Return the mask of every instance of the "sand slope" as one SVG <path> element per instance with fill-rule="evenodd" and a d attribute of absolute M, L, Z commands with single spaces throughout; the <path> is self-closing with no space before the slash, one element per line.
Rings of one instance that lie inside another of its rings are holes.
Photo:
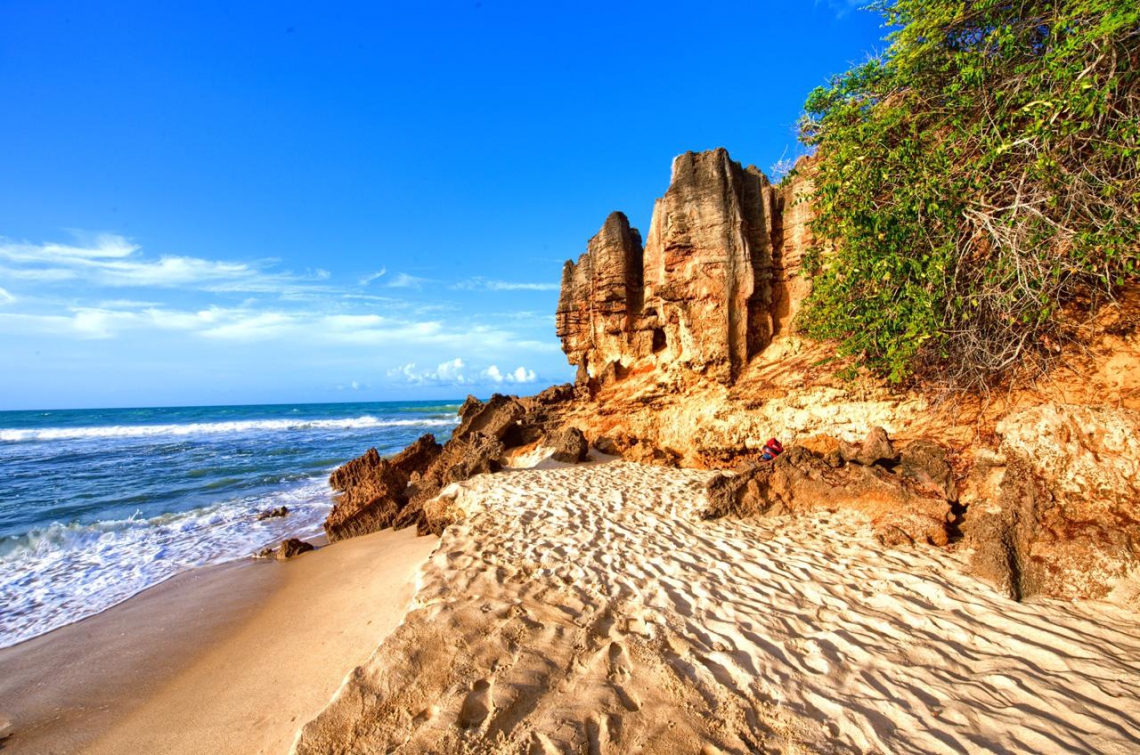
<path fill-rule="evenodd" d="M 304 729 L 297 753 L 376 752 L 894 752 L 898 753 L 1063 752 L 1131 753 L 1140 751 L 1140 628 L 1134 616 L 1105 605 L 1016 604 L 960 572 L 960 555 L 932 549 L 885 550 L 872 540 L 861 520 L 836 514 L 756 523 L 699 521 L 705 473 L 616 463 L 507 473 L 468 480 L 455 504 L 468 518 L 446 531 L 405 622 L 347 682 L 325 712 Z"/>

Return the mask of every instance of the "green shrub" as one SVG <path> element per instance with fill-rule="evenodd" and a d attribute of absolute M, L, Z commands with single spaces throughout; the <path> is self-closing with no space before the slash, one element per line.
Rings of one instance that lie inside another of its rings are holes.
<path fill-rule="evenodd" d="M 895 29 L 885 55 L 847 72 L 809 95 L 800 133 L 817 154 L 815 235 L 828 253 L 815 255 L 814 290 L 802 322 L 809 335 L 839 339 L 844 355 L 854 355 L 895 382 L 913 377 L 943 379 L 961 388 L 995 381 L 1020 361 L 1044 359 L 1067 333 L 1062 311 L 1089 311 L 1140 269 L 1140 4 L 1132 0 L 1013 1 L 881 0 L 872 4 Z"/>

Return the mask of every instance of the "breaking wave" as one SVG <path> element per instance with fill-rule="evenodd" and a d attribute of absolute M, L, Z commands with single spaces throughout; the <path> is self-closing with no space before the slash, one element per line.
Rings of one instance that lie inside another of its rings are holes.
<path fill-rule="evenodd" d="M 142 438 L 166 436 L 172 437 L 215 434 L 238 434 L 254 432 L 279 432 L 325 430 L 364 430 L 376 428 L 423 427 L 452 427 L 459 421 L 453 417 L 440 416 L 417 419 L 383 419 L 366 415 L 360 417 L 340 419 L 283 419 L 173 424 L 129 425 L 118 425 L 83 427 L 58 427 L 0 430 L 0 441 L 16 442 L 110 438 Z"/>
<path fill-rule="evenodd" d="M 322 475 L 268 496 L 253 496 L 184 512 L 82 524 L 53 523 L 18 536 L 0 539 L 0 647 L 11 645 L 100 612 L 164 580 L 194 567 L 245 558 L 259 549 L 287 537 L 308 537 L 318 534 L 330 506 L 328 486 Z M 289 516 L 258 521 L 255 514 L 262 510 L 283 505 L 289 508 Z"/>

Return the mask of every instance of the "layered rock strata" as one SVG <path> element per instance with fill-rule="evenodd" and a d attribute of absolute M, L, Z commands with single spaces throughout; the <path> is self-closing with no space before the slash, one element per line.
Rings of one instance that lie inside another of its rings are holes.
<path fill-rule="evenodd" d="M 811 212 L 802 198 L 810 180 L 810 163 L 802 165 L 803 177 L 782 188 L 774 187 L 754 165 L 743 169 L 723 148 L 707 152 L 682 154 L 674 160 L 671 185 L 655 206 L 646 244 L 621 212 L 611 214 L 578 261 L 565 264 L 555 326 L 570 363 L 578 368 L 578 385 L 616 380 L 633 364 L 646 359 L 659 368 L 677 367 L 702 374 L 722 384 L 732 384 L 751 358 L 765 348 L 778 330 L 787 329 L 808 287 L 798 270 L 810 235 L 807 224 Z"/>

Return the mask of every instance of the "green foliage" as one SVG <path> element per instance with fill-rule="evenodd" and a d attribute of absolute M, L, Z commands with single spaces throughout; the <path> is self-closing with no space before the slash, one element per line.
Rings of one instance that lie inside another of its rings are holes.
<path fill-rule="evenodd" d="M 801 131 L 803 140 L 817 149 L 814 234 L 828 252 L 815 256 L 814 289 L 802 324 L 810 335 L 840 339 L 844 355 L 855 355 L 894 381 L 938 376 L 962 387 L 991 382 L 1017 363 L 1045 355 L 1065 333 L 1061 309 L 1089 308 L 1140 270 L 1140 4 L 1132 0 L 880 0 L 872 4 L 894 28 L 886 55 L 853 69 L 810 94 Z"/>

